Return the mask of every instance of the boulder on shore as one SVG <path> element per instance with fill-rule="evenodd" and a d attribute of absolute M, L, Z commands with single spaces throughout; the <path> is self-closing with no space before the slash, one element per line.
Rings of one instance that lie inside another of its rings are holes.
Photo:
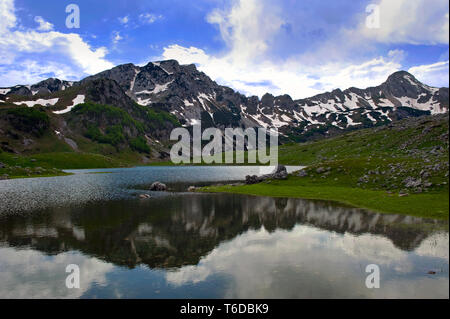
<path fill-rule="evenodd" d="M 270 174 L 262 176 L 266 179 L 286 179 L 288 176 L 287 170 L 285 166 L 283 165 L 278 165 L 274 171 Z"/>
<path fill-rule="evenodd" d="M 152 184 L 150 188 L 150 191 L 167 191 L 167 186 L 164 184 L 160 182 L 156 182 Z"/>
<path fill-rule="evenodd" d="M 298 177 L 307 177 L 308 175 L 307 171 L 303 169 L 304 170 L 300 170 L 297 174 Z"/>
<path fill-rule="evenodd" d="M 257 175 L 249 175 L 245 177 L 246 181 L 246 184 L 251 185 L 251 184 L 255 184 L 259 183 L 263 181 L 262 177 L 258 177 Z"/>
<path fill-rule="evenodd" d="M 257 184 L 269 179 L 286 179 L 288 176 L 287 170 L 285 166 L 283 165 L 278 165 L 274 171 L 270 174 L 267 174 L 262 176 L 250 175 L 246 176 L 246 184 Z"/>

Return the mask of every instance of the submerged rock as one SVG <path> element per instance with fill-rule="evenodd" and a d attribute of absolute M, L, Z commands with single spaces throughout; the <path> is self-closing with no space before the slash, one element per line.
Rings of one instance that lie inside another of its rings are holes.
<path fill-rule="evenodd" d="M 150 188 L 150 191 L 167 191 L 167 186 L 164 184 L 160 182 L 156 182 L 152 184 Z"/>

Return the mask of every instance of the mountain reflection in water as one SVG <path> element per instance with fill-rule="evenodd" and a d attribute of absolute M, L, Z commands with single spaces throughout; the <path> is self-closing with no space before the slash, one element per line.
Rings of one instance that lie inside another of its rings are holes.
<path fill-rule="evenodd" d="M 405 216 L 378 214 L 325 202 L 296 199 L 279 199 L 226 194 L 173 194 L 149 200 L 117 200 L 88 203 L 75 207 L 49 208 L 26 215 L 5 215 L 0 221 L 0 297 L 125 297 L 166 298 L 179 297 L 290 298 L 384 297 L 433 297 L 448 298 L 448 223 Z M 65 289 L 65 266 L 70 263 L 79 264 L 82 272 L 82 289 L 76 292 Z M 368 290 L 365 286 L 365 266 L 372 263 L 379 264 L 382 276 L 381 289 Z M 426 274 L 430 270 L 437 272 L 434 276 Z"/>

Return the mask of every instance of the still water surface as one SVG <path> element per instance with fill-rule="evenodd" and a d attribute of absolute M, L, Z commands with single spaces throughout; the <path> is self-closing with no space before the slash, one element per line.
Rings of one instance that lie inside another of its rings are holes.
<path fill-rule="evenodd" d="M 189 186 L 221 181 L 241 180 L 245 175 L 267 173 L 255 167 L 238 168 L 200 167 L 141 167 L 128 169 L 74 171 L 76 175 L 53 178 L 0 181 L 0 298 L 335 298 L 449 298 L 449 239 L 447 222 L 403 216 L 377 214 L 328 202 L 296 199 L 281 199 L 225 194 L 194 194 L 183 192 Z M 79 265 L 81 272 L 81 289 L 66 289 L 66 267 L 69 263 Z M 367 289 L 365 267 L 376 263 L 381 269 L 381 288 Z M 158 180 L 167 183 L 174 192 L 152 194 L 152 199 L 140 200 L 137 195 L 145 193 L 151 183 Z"/>

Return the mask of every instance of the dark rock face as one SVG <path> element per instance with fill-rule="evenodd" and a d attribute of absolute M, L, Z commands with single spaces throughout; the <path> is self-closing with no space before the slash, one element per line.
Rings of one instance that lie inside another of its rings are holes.
<path fill-rule="evenodd" d="M 33 95 L 38 94 L 47 94 L 57 92 L 65 89 L 70 87 L 74 84 L 72 83 L 67 81 L 63 81 L 58 79 L 52 78 L 42 81 L 35 85 L 31 87 L 31 91 Z"/>
<path fill-rule="evenodd" d="M 440 106 L 440 110 L 445 111 L 446 109 L 448 113 L 449 107 L 449 88 L 440 88 L 438 92 L 435 97 Z"/>
<path fill-rule="evenodd" d="M 167 191 L 168 188 L 167 187 L 165 184 L 158 182 L 156 182 L 152 184 L 150 188 L 150 191 Z"/>
<path fill-rule="evenodd" d="M 84 89 L 87 94 L 87 99 L 95 103 L 101 104 L 112 105 L 120 107 L 125 109 L 129 109 L 133 102 L 125 93 L 116 81 L 108 79 L 98 79 L 85 82 Z"/>
<path fill-rule="evenodd" d="M 14 95 L 18 95 L 27 97 L 31 97 L 35 95 L 44 95 L 54 93 L 63 90 L 72 86 L 74 82 L 65 81 L 54 78 L 50 78 L 40 82 L 36 84 L 30 86 L 20 85 L 10 88 L 10 91 L 5 95 L 9 96 Z"/>
<path fill-rule="evenodd" d="M 132 64 L 125 64 L 116 67 L 110 70 L 105 71 L 93 76 L 88 77 L 81 81 L 81 84 L 84 84 L 93 80 L 106 79 L 113 80 L 126 91 L 130 90 L 130 85 L 136 74 L 136 67 Z"/>

